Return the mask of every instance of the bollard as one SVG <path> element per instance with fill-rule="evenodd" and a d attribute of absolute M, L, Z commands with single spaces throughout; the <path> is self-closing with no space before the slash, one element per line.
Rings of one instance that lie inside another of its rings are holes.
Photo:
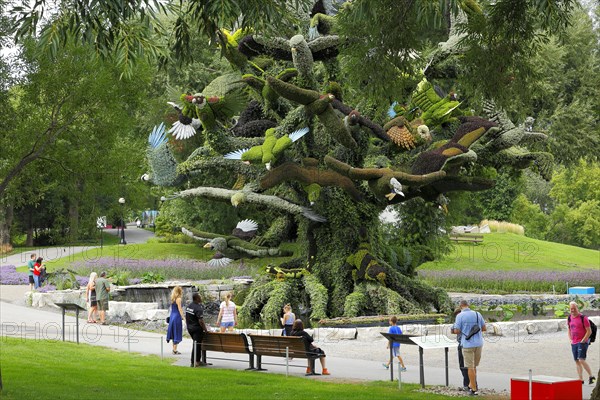
<path fill-rule="evenodd" d="M 286 347 L 286 359 L 285 357 L 286 363 L 286 377 L 290 376 L 289 375 L 289 347 Z"/>
<path fill-rule="evenodd" d="M 402 371 L 400 361 L 398 361 L 398 389 L 401 390 L 402 375 Z"/>
<path fill-rule="evenodd" d="M 528 395 L 528 399 L 531 400 L 532 400 L 532 369 L 529 369 L 529 378 Z"/>
<path fill-rule="evenodd" d="M 158 339 L 160 339 L 160 346 L 161 360 L 165 359 L 164 358 L 164 354 L 163 347 L 164 345 L 163 340 L 163 336 L 162 336 Z"/>
<path fill-rule="evenodd" d="M 127 333 L 127 343 L 128 353 L 130 353 L 130 331 L 128 328 Z"/>

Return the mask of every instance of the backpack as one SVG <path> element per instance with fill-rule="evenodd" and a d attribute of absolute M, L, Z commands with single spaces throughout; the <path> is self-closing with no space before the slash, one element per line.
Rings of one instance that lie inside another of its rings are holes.
<path fill-rule="evenodd" d="M 597 325 L 591 320 L 590 320 L 588 316 L 588 320 L 590 325 L 591 333 L 589 338 L 589 342 L 591 343 L 595 342 L 597 333 Z M 580 315 L 582 322 L 582 326 L 584 323 L 584 315 Z M 569 324 L 571 320 L 571 317 L 569 314 L 568 320 Z"/>

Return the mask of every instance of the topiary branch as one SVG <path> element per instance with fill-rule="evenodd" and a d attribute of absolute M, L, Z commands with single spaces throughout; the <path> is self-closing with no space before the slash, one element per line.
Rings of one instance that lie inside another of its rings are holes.
<path fill-rule="evenodd" d="M 260 188 L 265 190 L 276 186 L 284 182 L 291 181 L 297 181 L 306 184 L 316 183 L 322 186 L 335 186 L 341 188 L 356 201 L 361 201 L 363 197 L 350 178 L 332 170 L 321 170 L 316 166 L 317 160 L 308 158 L 304 159 L 305 167 L 293 162 L 286 162 L 268 172 L 260 182 Z"/>

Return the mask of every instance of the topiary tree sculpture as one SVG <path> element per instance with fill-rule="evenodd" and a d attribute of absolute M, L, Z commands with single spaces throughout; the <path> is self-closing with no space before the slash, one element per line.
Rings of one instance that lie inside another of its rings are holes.
<path fill-rule="evenodd" d="M 344 102 L 345 83 L 340 80 L 339 47 L 352 41 L 335 36 L 335 20 L 317 16 L 310 25 L 310 36 L 296 35 L 288 38 L 224 32 L 218 35 L 224 54 L 237 72 L 225 74 L 198 93 L 182 95 L 175 107 L 178 117 L 171 134 L 203 135 L 204 144 L 184 162 L 175 166 L 169 154 L 170 140 L 165 132 L 152 135 L 148 152 L 152 173 L 146 177 L 160 184 L 177 185 L 184 180 L 197 187 L 178 191 L 173 197 L 184 198 L 195 197 L 230 202 L 233 207 L 268 213 L 272 220 L 267 242 L 273 243 L 273 235 L 287 235 L 291 228 L 300 245 L 299 257 L 285 264 L 268 266 L 269 272 L 256 281 L 244 301 L 241 314 L 253 320 L 276 321 L 283 304 L 292 303 L 315 319 L 330 317 L 405 313 L 450 312 L 451 305 L 446 292 L 429 286 L 415 277 L 402 275 L 387 262 L 379 215 L 387 206 L 421 198 L 436 207 L 444 201 L 444 194 L 453 191 L 481 191 L 495 186 L 488 169 L 501 166 L 516 168 L 536 167 L 548 179 L 551 154 L 529 152 L 525 146 L 531 141 L 546 139 L 545 135 L 514 125 L 491 100 L 485 103 L 486 116 L 478 117 L 463 109 L 454 95 L 444 93 L 430 81 L 452 75 L 444 67 L 456 63 L 455 37 L 433 55 L 426 75 L 407 98 L 399 99 L 405 107 L 395 106 L 386 121 L 364 104 L 357 106 Z M 445 74 L 435 75 L 436 68 Z M 230 119 L 238 115 L 237 124 Z"/>

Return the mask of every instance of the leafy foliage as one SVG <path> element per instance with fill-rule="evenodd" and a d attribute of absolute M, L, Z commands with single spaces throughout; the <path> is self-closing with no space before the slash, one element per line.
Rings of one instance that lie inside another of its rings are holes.
<path fill-rule="evenodd" d="M 68 269 L 57 269 L 47 274 L 47 280 L 50 284 L 55 286 L 57 290 L 74 289 L 79 289 L 79 284 L 77 280 L 76 272 L 72 270 Z"/>
<path fill-rule="evenodd" d="M 165 278 L 162 274 L 154 272 L 147 272 L 142 275 L 141 282 L 144 283 L 158 283 L 162 282 L 166 279 Z"/>

